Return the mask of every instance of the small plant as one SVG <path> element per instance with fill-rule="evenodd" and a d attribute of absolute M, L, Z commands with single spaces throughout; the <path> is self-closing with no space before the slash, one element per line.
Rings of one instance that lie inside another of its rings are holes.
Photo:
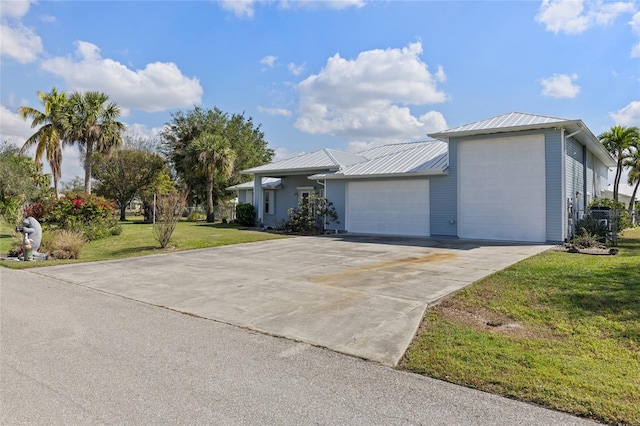
<path fill-rule="evenodd" d="M 200 212 L 193 212 L 188 215 L 187 220 L 189 222 L 193 222 L 202 221 L 206 220 L 206 215 Z"/>
<path fill-rule="evenodd" d="M 156 206 L 156 222 L 154 226 L 154 233 L 162 248 L 166 248 L 169 243 L 176 226 L 180 219 L 186 204 L 187 196 L 186 192 L 173 192 L 166 195 L 161 195 L 157 197 Z"/>
<path fill-rule="evenodd" d="M 576 236 L 580 236 L 587 235 L 591 236 L 597 239 L 603 243 L 606 239 L 607 235 L 609 231 L 607 226 L 606 221 L 589 216 L 576 221 Z"/>
<path fill-rule="evenodd" d="M 291 208 L 288 210 L 289 218 L 289 225 L 292 232 L 319 232 L 323 230 L 324 226 L 333 222 L 338 223 L 338 214 L 332 202 L 315 194 L 311 194 L 310 196 L 302 198 L 299 202 L 298 208 Z"/>
<path fill-rule="evenodd" d="M 597 248 L 606 248 L 599 240 L 598 236 L 590 233 L 589 231 L 584 228 L 582 228 L 580 232 L 572 238 L 570 242 L 572 246 L 578 249 Z"/>
<path fill-rule="evenodd" d="M 55 230 L 57 231 L 46 232 L 43 234 L 43 238 L 41 252 L 49 253 L 53 258 L 60 259 L 79 259 L 83 247 L 84 247 L 86 240 L 83 233 L 81 231 L 73 230 Z"/>
<path fill-rule="evenodd" d="M 236 219 L 239 224 L 245 226 L 251 227 L 255 226 L 256 222 L 256 214 L 255 209 L 253 205 L 249 203 L 239 203 L 236 207 Z"/>

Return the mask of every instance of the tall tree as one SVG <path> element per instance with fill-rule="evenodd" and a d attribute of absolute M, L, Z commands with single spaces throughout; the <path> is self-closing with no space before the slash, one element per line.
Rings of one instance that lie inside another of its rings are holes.
<path fill-rule="evenodd" d="M 36 149 L 35 154 L 35 160 L 36 164 L 42 164 L 42 158 L 45 157 L 50 166 L 52 174 L 55 198 L 59 197 L 58 187 L 62 172 L 62 158 L 63 130 L 59 119 L 61 111 L 65 108 L 67 101 L 65 92 L 58 92 L 54 86 L 49 94 L 39 90 L 38 97 L 44 108 L 43 112 L 34 108 L 25 106 L 19 108 L 18 112 L 23 119 L 32 118 L 31 128 L 39 127 L 37 131 L 24 142 L 21 151 L 22 153 L 35 145 Z"/>
<path fill-rule="evenodd" d="M 635 146 L 640 139 L 640 130 L 636 127 L 625 127 L 616 125 L 612 127 L 609 131 L 603 133 L 598 137 L 601 142 L 617 162 L 614 182 L 613 194 L 615 202 L 619 200 L 619 187 L 624 167 L 624 163 L 631 152 L 630 147 Z"/>
<path fill-rule="evenodd" d="M 634 208 L 634 202 L 640 186 L 640 142 L 634 147 L 630 147 L 630 155 L 625 159 L 624 166 L 630 168 L 628 175 L 628 184 L 634 187 L 631 198 L 628 209 L 630 214 Z"/>
<path fill-rule="evenodd" d="M 197 138 L 204 134 L 218 135 L 227 140 L 231 149 L 236 153 L 235 164 L 231 175 L 227 177 L 223 174 L 215 174 L 214 179 L 213 201 L 215 205 L 220 197 L 225 195 L 225 188 L 247 179 L 240 176 L 239 171 L 269 162 L 274 155 L 274 151 L 268 147 L 259 125 L 255 125 L 250 117 L 246 118 L 243 113 L 230 116 L 217 108 L 206 110 L 196 106 L 190 111 L 173 113 L 171 122 L 167 123 L 166 128 L 162 135 L 164 152 L 170 161 L 179 180 L 188 185 L 192 198 L 207 200 L 207 177 L 204 169 L 194 167 L 193 149 L 189 147 Z"/>
<path fill-rule="evenodd" d="M 94 176 L 98 183 L 96 191 L 99 195 L 115 200 L 120 212 L 120 221 L 126 220 L 126 208 L 133 199 L 152 184 L 165 169 L 166 165 L 162 157 L 156 153 L 132 149 L 115 150 L 111 155 L 99 153 L 94 153 L 92 169 Z"/>
<path fill-rule="evenodd" d="M 125 125 L 117 120 L 120 115 L 120 109 L 116 103 L 110 102 L 107 94 L 90 91 L 83 94 L 75 92 L 69 96 L 67 108 L 64 108 L 61 122 L 65 137 L 72 143 L 78 144 L 84 152 L 85 186 L 85 193 L 91 194 L 92 158 L 94 150 L 103 153 L 108 153 L 113 148 L 120 146 L 122 142 L 121 133 L 125 130 Z"/>
<path fill-rule="evenodd" d="M 216 197 L 214 197 L 215 178 L 224 181 L 228 180 L 233 172 L 236 155 L 235 151 L 231 147 L 229 141 L 220 134 L 204 133 L 195 139 L 189 146 L 192 155 L 197 161 L 195 166 L 201 168 L 206 177 L 207 218 L 208 222 L 215 222 L 214 211 Z"/>

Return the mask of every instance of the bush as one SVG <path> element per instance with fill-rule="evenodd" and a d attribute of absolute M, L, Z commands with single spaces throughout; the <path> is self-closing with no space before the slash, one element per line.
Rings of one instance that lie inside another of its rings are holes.
<path fill-rule="evenodd" d="M 249 203 L 239 203 L 236 207 L 236 220 L 240 225 L 252 227 L 255 226 L 256 220 L 256 214 L 255 209 L 253 205 Z"/>
<path fill-rule="evenodd" d="M 599 240 L 602 241 L 606 240 L 607 235 L 609 231 L 607 226 L 602 220 L 595 218 L 589 216 L 579 220 L 576 223 L 576 236 L 590 235 Z"/>
<path fill-rule="evenodd" d="M 86 241 L 82 232 L 75 230 L 55 230 L 57 231 L 44 232 L 40 253 L 48 253 L 53 257 L 57 259 L 79 259 L 81 251 Z"/>
<path fill-rule="evenodd" d="M 291 208 L 288 210 L 289 218 L 289 225 L 292 232 L 320 232 L 324 227 L 332 222 L 338 223 L 338 216 L 335 208 L 332 202 L 323 197 L 313 194 L 308 197 L 302 198 L 299 202 L 298 208 Z"/>
<path fill-rule="evenodd" d="M 632 224 L 630 215 L 624 203 L 610 199 L 600 198 L 592 201 L 588 206 L 589 209 L 602 209 L 616 212 L 613 225 L 618 232 L 622 231 L 633 226 Z"/>
<path fill-rule="evenodd" d="M 194 222 L 206 220 L 206 215 L 200 212 L 193 212 L 188 215 L 187 220 L 189 222 Z"/>
<path fill-rule="evenodd" d="M 182 193 L 174 192 L 172 193 L 158 196 L 156 202 L 156 222 L 154 226 L 154 233 L 162 248 L 166 248 L 170 241 L 172 235 L 186 205 L 187 193 Z"/>
<path fill-rule="evenodd" d="M 35 217 L 45 227 L 49 229 L 57 229 L 77 231 L 81 232 L 86 240 L 93 240 L 119 233 L 116 229 L 119 225 L 115 215 L 116 209 L 113 203 L 101 197 L 88 194 L 77 194 L 71 193 L 65 198 L 54 200 L 40 200 L 33 203 L 26 209 L 26 215 Z"/>

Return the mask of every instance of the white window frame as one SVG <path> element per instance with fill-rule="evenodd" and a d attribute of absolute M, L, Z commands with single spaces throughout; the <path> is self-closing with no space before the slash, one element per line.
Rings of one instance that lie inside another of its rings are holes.
<path fill-rule="evenodd" d="M 264 190 L 263 193 L 264 215 L 271 215 L 275 214 L 275 197 L 274 190 Z"/>

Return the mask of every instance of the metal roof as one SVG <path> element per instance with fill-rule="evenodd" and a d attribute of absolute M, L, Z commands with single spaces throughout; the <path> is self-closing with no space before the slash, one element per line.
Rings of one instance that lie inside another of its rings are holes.
<path fill-rule="evenodd" d="M 385 156 L 391 154 L 395 154 L 407 150 L 413 149 L 422 144 L 429 141 L 420 141 L 418 142 L 410 142 L 390 144 L 380 146 L 372 148 L 359 152 L 358 154 L 365 157 L 370 160 Z"/>
<path fill-rule="evenodd" d="M 361 155 L 340 151 L 329 149 L 323 149 L 315 152 L 302 154 L 288 159 L 248 169 L 241 172 L 245 174 L 280 173 L 284 173 L 292 171 L 307 171 L 327 169 L 329 170 L 333 169 L 337 170 L 344 166 L 347 166 L 368 160 Z"/>
<path fill-rule="evenodd" d="M 261 182 L 262 188 L 268 189 L 277 187 L 281 185 L 281 179 L 279 178 L 263 177 Z M 246 182 L 228 187 L 225 189 L 230 190 L 241 190 L 254 189 L 254 181 Z"/>
<path fill-rule="evenodd" d="M 352 165 L 334 173 L 318 174 L 310 177 L 310 179 L 331 179 L 403 175 L 434 174 L 444 174 L 448 164 L 448 144 L 440 141 L 431 141 L 400 144 L 392 144 L 370 150 L 369 155 L 379 154 L 382 155 L 369 161 Z M 390 152 L 386 155 L 380 154 L 384 152 Z"/>
<path fill-rule="evenodd" d="M 448 136 L 452 134 L 466 133 L 473 132 L 473 133 L 487 131 L 487 130 L 494 131 L 504 130 L 522 127 L 534 128 L 549 127 L 554 124 L 577 121 L 560 118 L 516 112 L 506 114 L 444 130 L 433 134 L 428 135 L 440 140 L 442 136 Z"/>
<path fill-rule="evenodd" d="M 451 137 L 458 137 L 530 130 L 554 128 L 562 128 L 570 135 L 587 148 L 607 167 L 614 167 L 615 163 L 609 153 L 583 122 L 577 119 L 568 119 L 515 112 L 506 114 L 449 129 L 427 135 L 433 138 L 448 142 Z"/>

